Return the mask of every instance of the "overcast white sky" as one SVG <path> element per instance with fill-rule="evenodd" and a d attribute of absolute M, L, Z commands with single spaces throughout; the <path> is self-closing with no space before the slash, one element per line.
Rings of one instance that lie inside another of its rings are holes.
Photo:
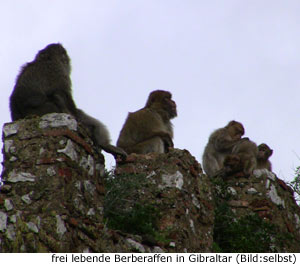
<path fill-rule="evenodd" d="M 1 0 L 0 5 L 0 83 L 1 89 L 0 124 L 11 121 L 9 112 L 8 101 L 21 66 L 25 63 L 32 61 L 36 53 L 50 43 L 59 42 L 65 46 L 72 60 L 72 68 L 73 96 L 78 106 L 107 125 L 110 131 L 114 145 L 127 114 L 143 107 L 150 91 L 159 89 L 171 91 L 178 107 L 178 117 L 173 120 L 175 137 L 174 141 L 175 147 L 188 150 L 201 162 L 202 154 L 210 133 L 215 129 L 225 126 L 232 119 L 242 122 L 246 130 L 246 136 L 259 144 L 265 142 L 275 151 L 271 158 L 274 172 L 281 178 L 289 182 L 293 179 L 295 167 L 300 166 L 299 118 L 300 94 L 300 1 L 294 0 L 141 0 Z M 108 169 L 114 164 L 112 155 L 106 155 Z"/>

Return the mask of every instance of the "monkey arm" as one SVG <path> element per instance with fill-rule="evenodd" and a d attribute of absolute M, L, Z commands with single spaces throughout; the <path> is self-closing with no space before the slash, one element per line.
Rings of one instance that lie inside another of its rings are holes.
<path fill-rule="evenodd" d="M 45 106 L 46 101 L 47 97 L 46 96 L 43 92 L 33 88 L 27 86 L 21 85 L 16 84 L 16 85 L 12 94 L 10 98 L 10 104 L 11 116 L 13 121 L 24 118 L 25 117 L 29 115 L 34 115 L 34 114 L 38 115 L 42 105 L 43 109 Z M 44 114 L 45 112 L 41 113 Z"/>
<path fill-rule="evenodd" d="M 169 147 L 173 147 L 173 142 L 169 134 L 165 132 L 153 132 L 153 135 L 147 135 L 149 136 L 141 141 L 137 142 L 133 144 L 121 147 L 124 148 L 128 154 L 133 153 L 143 154 L 151 152 L 155 152 L 160 151 L 161 153 L 166 152 L 168 151 Z M 121 146 L 119 141 L 117 146 Z"/>
<path fill-rule="evenodd" d="M 231 151 L 231 150 L 236 143 L 236 141 L 232 139 L 225 129 L 219 129 L 221 130 L 217 130 L 212 137 L 211 140 L 214 146 L 216 151 L 222 152 L 226 152 Z"/>
<path fill-rule="evenodd" d="M 218 139 L 215 143 L 215 148 L 217 151 L 224 152 L 230 151 L 232 149 L 236 142 L 232 140 L 229 140 L 225 138 L 223 139 Z"/>
<path fill-rule="evenodd" d="M 56 105 L 60 111 L 60 112 L 67 113 L 74 115 L 76 118 L 77 114 L 77 108 L 71 94 L 65 92 L 65 90 L 57 90 L 52 93 L 53 94 L 48 95 L 48 98 L 52 100 Z"/>
<path fill-rule="evenodd" d="M 26 107 L 37 107 L 41 105 L 45 102 L 47 98 L 46 94 L 42 91 L 30 87 L 24 86 L 16 86 L 12 95 L 11 96 L 11 101 L 15 101 L 17 105 L 23 105 Z"/>
<path fill-rule="evenodd" d="M 172 135 L 161 121 L 161 120 L 154 116 L 155 117 L 149 117 L 144 119 L 150 121 L 149 123 L 139 123 L 139 126 L 137 127 L 135 132 L 133 132 L 133 135 L 136 135 L 135 141 L 138 143 L 157 137 L 159 137 L 170 146 L 174 147 L 173 146 Z"/>
<path fill-rule="evenodd" d="M 170 147 L 174 147 L 173 141 L 169 133 L 167 132 L 159 131 L 161 132 L 152 132 L 152 136 L 149 136 L 149 139 L 156 137 L 160 137 L 164 143 L 166 149 L 168 149 Z"/>
<path fill-rule="evenodd" d="M 168 146 L 173 147 L 173 144 L 171 132 L 169 132 L 168 128 L 159 113 L 152 109 L 143 109 L 138 112 L 134 114 L 139 116 L 136 117 L 132 116 L 132 117 L 136 123 L 137 121 L 136 127 L 136 131 L 140 136 L 141 138 L 136 140 L 138 143 L 142 141 L 145 141 L 151 139 L 155 137 L 160 137 Z"/>
<path fill-rule="evenodd" d="M 151 152 L 158 152 L 162 153 L 168 151 L 168 147 L 173 147 L 172 134 L 172 128 L 164 122 L 161 116 L 156 111 L 149 108 L 145 108 L 133 113 L 129 113 L 129 114 L 121 131 L 117 142 L 117 146 L 122 148 L 128 153 L 136 153 L 143 154 Z"/>
<path fill-rule="evenodd" d="M 168 148 L 173 147 L 174 147 L 173 141 L 169 133 L 167 132 L 159 131 L 161 132 L 151 132 L 152 134 L 147 136 L 147 138 L 143 139 L 144 140 L 135 144 L 140 144 L 155 138 L 158 137 L 163 141 L 165 149 L 168 150 Z"/>

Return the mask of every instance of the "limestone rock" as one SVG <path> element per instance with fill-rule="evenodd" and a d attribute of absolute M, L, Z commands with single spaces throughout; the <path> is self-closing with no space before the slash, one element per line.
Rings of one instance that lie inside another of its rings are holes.
<path fill-rule="evenodd" d="M 212 252 L 212 238 L 214 215 L 212 188 L 210 181 L 202 172 L 201 166 L 191 154 L 185 150 L 172 149 L 166 154 L 130 155 L 126 162 L 120 162 L 116 170 L 117 177 L 124 178 L 124 175 L 137 174 L 141 174 L 145 176 L 143 180 L 144 184 L 135 187 L 137 188 L 125 199 L 133 204 L 124 205 L 123 208 L 131 209 L 138 203 L 142 205 L 149 204 L 155 208 L 157 212 L 157 229 L 156 234 L 164 236 L 166 243 L 160 247 L 167 252 Z M 154 241 L 153 245 L 159 245 L 159 243 Z"/>

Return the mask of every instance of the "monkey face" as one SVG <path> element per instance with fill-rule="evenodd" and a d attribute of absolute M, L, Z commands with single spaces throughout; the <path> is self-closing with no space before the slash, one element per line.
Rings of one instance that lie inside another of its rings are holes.
<path fill-rule="evenodd" d="M 172 100 L 172 95 L 170 92 L 161 90 L 159 90 L 151 92 L 149 96 L 145 107 L 148 108 L 161 109 L 165 111 L 168 115 L 169 119 L 171 119 L 177 116 L 177 107 L 175 101 Z"/>
<path fill-rule="evenodd" d="M 267 145 L 263 143 L 258 146 L 258 159 L 261 159 L 266 160 L 273 154 L 273 150 Z"/>
<path fill-rule="evenodd" d="M 244 129 L 242 125 L 243 124 L 237 124 L 234 126 L 235 134 L 236 138 L 239 139 L 244 135 Z"/>
<path fill-rule="evenodd" d="M 232 123 L 231 121 L 227 127 L 227 129 L 232 139 L 236 141 L 240 140 L 241 138 L 244 134 L 244 128 L 242 124 L 238 122 L 232 121 Z"/>
<path fill-rule="evenodd" d="M 164 100 L 164 105 L 170 116 L 170 118 L 173 118 L 177 116 L 177 107 L 175 101 L 172 100 L 170 95 L 170 97 L 165 97 Z"/>

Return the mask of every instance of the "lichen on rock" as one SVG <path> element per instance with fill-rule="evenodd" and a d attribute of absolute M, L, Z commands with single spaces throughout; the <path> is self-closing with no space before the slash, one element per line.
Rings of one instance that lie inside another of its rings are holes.
<path fill-rule="evenodd" d="M 130 233 L 141 235 L 145 242 L 150 242 L 154 245 L 159 246 L 166 252 L 207 252 L 212 250 L 212 235 L 206 232 L 212 231 L 214 218 L 213 211 L 213 201 L 210 181 L 202 172 L 201 168 L 196 160 L 188 151 L 184 150 L 172 149 L 166 154 L 131 155 L 126 162 L 119 162 L 109 188 L 110 193 L 107 197 L 108 203 L 106 213 L 108 224 L 116 227 L 115 229 L 126 231 Z M 118 197 L 114 207 L 110 202 L 114 197 Z M 119 212 L 119 216 L 113 216 L 109 214 L 112 210 L 114 213 Z M 133 225 L 139 220 L 139 226 Z M 122 228 L 117 226 L 122 224 Z"/>
<path fill-rule="evenodd" d="M 215 202 L 216 202 L 214 231 L 215 251 L 224 252 L 300 252 L 300 246 L 297 244 L 300 240 L 300 233 L 297 229 L 297 217 L 293 214 L 300 215 L 300 208 L 296 203 L 290 188 L 273 173 L 265 169 L 254 170 L 254 174 L 249 177 L 245 177 L 238 175 L 232 175 L 223 180 L 221 176 L 215 180 L 215 196 Z M 236 193 L 232 193 L 233 189 Z"/>
<path fill-rule="evenodd" d="M 8 178 L 6 180 L 7 183 L 27 182 L 35 182 L 35 179 L 36 177 L 30 173 L 22 172 L 16 172 L 14 169 L 13 171 L 9 173 Z"/>
<path fill-rule="evenodd" d="M 97 171 L 92 162 L 102 169 L 104 164 L 104 157 L 91 147 L 92 142 L 85 130 L 78 124 L 74 118 L 67 114 L 50 114 L 40 118 L 35 117 L 4 125 L 3 137 L 5 145 L 3 150 L 4 154 L 4 165 L 2 176 L 4 183 L 0 190 L 0 199 L 4 204 L 0 205 L 0 252 L 80 252 L 88 245 L 91 251 L 100 251 L 95 243 L 89 242 L 92 231 L 96 231 L 101 225 L 103 219 L 102 214 L 95 211 L 93 216 L 91 209 L 98 210 L 103 206 L 103 186 L 100 171 Z M 90 168 L 86 169 L 78 164 L 78 158 L 88 158 Z M 76 194 L 78 202 L 83 208 L 82 213 L 75 208 L 75 200 Z M 77 183 L 85 185 L 83 190 L 75 188 Z M 74 247 L 74 238 L 78 241 Z M 86 182 L 94 185 L 89 187 Z M 112 240 L 102 240 L 106 243 Z M 96 228 L 91 231 L 90 226 Z M 12 161 L 13 157 L 18 159 Z M 85 192 L 85 188 L 90 190 Z"/>
<path fill-rule="evenodd" d="M 2 177 L 4 184 L 0 190 L 0 252 L 139 252 L 300 252 L 300 208 L 296 203 L 291 189 L 273 173 L 265 169 L 255 170 L 251 177 L 232 176 L 225 178 L 209 179 L 202 171 L 201 166 L 187 150 L 171 149 L 168 153 L 162 154 L 152 153 L 144 155 L 131 154 L 124 160 L 118 160 L 116 169 L 109 173 L 105 172 L 103 155 L 96 150 L 85 128 L 68 114 L 49 114 L 42 117 L 34 117 L 3 125 L 4 156 Z"/>
<path fill-rule="evenodd" d="M 76 131 L 77 129 L 77 122 L 71 115 L 62 113 L 49 113 L 51 114 L 47 114 L 41 117 L 41 122 L 40 120 L 39 127 L 42 129 L 49 128 L 55 128 L 66 127 L 71 130 Z"/>

